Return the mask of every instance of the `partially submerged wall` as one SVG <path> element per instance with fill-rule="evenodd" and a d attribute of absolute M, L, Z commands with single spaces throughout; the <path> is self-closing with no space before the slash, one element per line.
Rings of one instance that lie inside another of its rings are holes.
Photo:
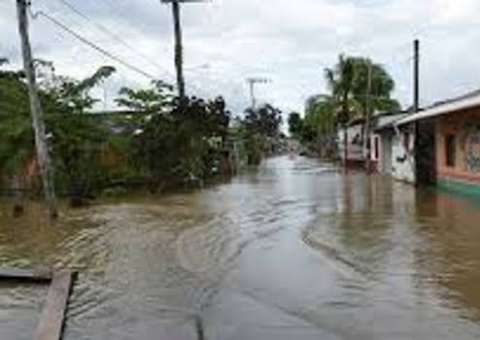
<path fill-rule="evenodd" d="M 407 125 L 400 130 L 397 129 L 392 139 L 392 175 L 395 179 L 407 182 L 412 184 L 416 184 L 415 167 L 415 156 L 414 154 L 415 138 L 414 124 Z"/>
<path fill-rule="evenodd" d="M 446 187 L 455 187 L 463 191 L 476 191 L 480 192 L 480 109 L 476 108 L 446 115 L 438 118 L 436 122 L 436 140 L 437 176 L 440 185 Z M 450 152 L 450 160 L 448 155 Z"/>

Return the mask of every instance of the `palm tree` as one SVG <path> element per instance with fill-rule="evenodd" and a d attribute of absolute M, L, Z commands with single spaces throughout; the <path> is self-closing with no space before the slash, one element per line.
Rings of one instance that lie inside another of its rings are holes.
<path fill-rule="evenodd" d="M 333 69 L 329 68 L 325 68 L 325 78 L 331 91 L 333 100 L 336 104 L 336 114 L 338 123 L 343 126 L 344 132 L 344 160 L 346 165 L 348 157 L 348 130 L 347 132 L 348 123 L 351 118 L 351 108 L 355 76 L 355 64 L 353 58 L 340 55 L 337 63 Z"/>
<path fill-rule="evenodd" d="M 325 69 L 325 78 L 332 94 L 332 99 L 335 104 L 337 123 L 344 127 L 344 157 L 346 162 L 348 154 L 348 134 L 347 130 L 348 122 L 356 115 L 363 117 L 368 121 L 372 112 L 379 111 L 395 111 L 400 109 L 400 104 L 395 100 L 390 98 L 395 86 L 394 81 L 382 65 L 373 63 L 370 59 L 361 57 L 347 57 L 340 55 L 337 63 L 333 69 L 329 68 Z M 368 132 L 363 137 L 365 143 L 368 139 Z"/>

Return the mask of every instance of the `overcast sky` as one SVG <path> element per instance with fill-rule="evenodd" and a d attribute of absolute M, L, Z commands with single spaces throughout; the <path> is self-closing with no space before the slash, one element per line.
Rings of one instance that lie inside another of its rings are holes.
<path fill-rule="evenodd" d="M 384 65 L 393 76 L 397 85 L 395 95 L 406 107 L 411 101 L 412 40 L 417 37 L 422 41 L 421 78 L 421 96 L 422 104 L 457 95 L 480 87 L 480 75 L 478 71 L 480 48 L 480 1 L 476 0 L 214 0 L 203 4 L 185 4 L 182 8 L 185 49 L 185 65 L 189 93 L 210 97 L 219 94 L 225 95 L 233 111 L 240 112 L 248 105 L 248 89 L 245 81 L 247 77 L 258 76 L 270 78 L 272 83 L 258 86 L 257 95 L 259 100 L 271 102 L 286 112 L 303 109 L 305 100 L 309 95 L 326 92 L 323 69 L 334 64 L 339 53 L 367 56 Z M 61 0 L 33 0 L 33 10 L 46 12 L 100 46 L 152 75 L 174 83 L 173 49 L 171 9 L 157 0 L 66 0 L 91 19 L 90 23 L 64 5 Z M 113 62 L 72 37 L 40 16 L 30 24 L 35 57 L 54 61 L 58 73 L 79 77 L 87 76 L 100 66 L 106 64 L 117 66 L 119 72 L 105 84 L 106 95 L 111 100 L 121 85 L 140 86 L 149 83 L 147 79 Z M 19 41 L 16 25 L 15 0 L 0 0 L 0 54 L 9 58 L 15 67 L 20 62 Z M 96 27 L 95 23 L 106 27 L 136 49 L 131 50 Z"/>

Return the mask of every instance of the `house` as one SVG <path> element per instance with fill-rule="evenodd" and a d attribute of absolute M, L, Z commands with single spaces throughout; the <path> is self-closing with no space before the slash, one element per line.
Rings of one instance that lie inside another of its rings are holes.
<path fill-rule="evenodd" d="M 415 171 L 417 182 L 434 181 L 438 186 L 456 190 L 480 193 L 480 91 L 475 91 L 460 97 L 438 103 L 423 111 L 405 118 L 395 124 L 400 131 L 410 131 L 414 125 L 418 135 L 415 145 L 416 164 Z"/>
<path fill-rule="evenodd" d="M 391 113 L 389 112 L 379 112 L 372 116 L 370 123 L 370 131 L 372 131 L 369 142 L 364 144 L 364 139 L 366 120 L 363 118 L 354 119 L 348 126 L 347 131 L 347 137 L 348 143 L 347 148 L 348 152 L 347 161 L 348 166 L 364 167 L 368 157 L 370 161 L 370 171 L 392 174 L 391 163 L 393 143 L 395 136 L 393 127 L 393 123 L 407 116 L 406 112 Z M 338 146 L 340 158 L 344 161 L 345 156 L 344 147 L 344 138 L 345 132 L 343 128 L 338 131 Z M 398 153 L 402 150 L 398 150 Z"/>
<path fill-rule="evenodd" d="M 347 129 L 341 128 L 338 129 L 338 135 L 337 139 L 338 143 L 338 153 L 342 163 L 349 167 L 359 167 L 364 165 L 365 159 L 365 155 L 363 141 L 364 127 L 365 123 L 365 119 L 361 118 L 352 120 L 347 126 Z M 345 152 L 345 134 L 347 139 L 347 152 Z M 347 158 L 345 162 L 345 154 Z"/>
<path fill-rule="evenodd" d="M 401 143 L 400 138 L 397 134 L 394 123 L 404 118 L 409 114 L 405 111 L 393 113 L 386 113 L 375 117 L 374 121 L 373 132 L 371 136 L 370 158 L 373 162 L 372 169 L 381 174 L 386 175 L 393 175 L 394 169 L 400 169 L 399 164 L 393 164 L 393 160 L 400 157 L 398 156 L 402 150 L 398 147 Z"/>

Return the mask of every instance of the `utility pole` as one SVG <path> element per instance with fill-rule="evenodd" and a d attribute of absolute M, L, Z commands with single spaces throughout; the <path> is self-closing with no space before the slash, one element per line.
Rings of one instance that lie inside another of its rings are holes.
<path fill-rule="evenodd" d="M 420 43 L 418 39 L 415 39 L 414 42 L 414 89 L 413 112 L 415 113 L 419 111 L 419 70 L 420 54 L 419 56 Z"/>
<path fill-rule="evenodd" d="M 265 78 L 247 78 L 247 82 L 249 85 L 251 101 L 251 108 L 254 109 L 256 108 L 255 86 L 257 84 L 265 84 L 270 82 L 270 80 Z"/>
<path fill-rule="evenodd" d="M 371 112 L 372 78 L 373 69 L 371 60 L 369 58 L 368 63 L 367 89 L 365 111 L 366 109 L 366 117 L 365 136 L 364 145 L 366 160 L 366 173 L 370 173 L 371 168 L 371 164 L 370 160 L 371 156 L 371 149 L 370 132 Z M 370 144 L 370 149 L 369 147 Z"/>
<path fill-rule="evenodd" d="M 53 171 L 49 153 L 43 112 L 36 85 L 36 79 L 34 66 L 28 31 L 28 25 L 27 8 L 31 4 L 26 0 L 17 0 L 17 5 L 18 27 L 21 40 L 21 45 L 24 68 L 27 80 L 33 129 L 34 129 L 37 159 L 43 185 L 44 193 L 49 209 L 50 217 L 55 220 L 58 216 L 57 203 L 55 191 Z"/>
<path fill-rule="evenodd" d="M 184 99 L 186 94 L 185 89 L 185 82 L 183 70 L 183 53 L 182 30 L 181 25 L 180 2 L 202 2 L 205 0 L 161 0 L 162 3 L 172 3 L 172 10 L 174 26 L 175 53 L 175 63 L 177 83 L 178 93 L 180 99 Z"/>
<path fill-rule="evenodd" d="M 183 99 L 185 96 L 185 84 L 183 72 L 183 49 L 182 36 L 180 10 L 180 6 L 178 0 L 174 0 L 172 3 L 172 8 L 174 24 L 175 46 L 175 65 L 176 69 L 177 83 L 178 91 L 180 99 Z"/>

